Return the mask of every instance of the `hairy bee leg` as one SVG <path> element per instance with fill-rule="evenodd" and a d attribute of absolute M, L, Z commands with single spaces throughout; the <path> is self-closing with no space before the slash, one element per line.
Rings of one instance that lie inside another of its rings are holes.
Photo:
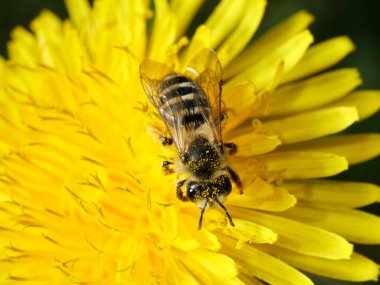
<path fill-rule="evenodd" d="M 231 168 L 228 166 L 222 169 L 225 170 L 226 170 L 235 184 L 237 185 L 240 191 L 240 194 L 243 194 L 242 188 L 243 186 L 242 182 L 239 177 L 237 173 Z"/>
<path fill-rule="evenodd" d="M 177 183 L 176 192 L 177 198 L 182 201 L 188 201 L 188 197 L 184 196 L 181 187 L 182 189 L 182 187 L 186 181 L 188 179 L 183 179 L 185 180 L 180 181 Z"/>
<path fill-rule="evenodd" d="M 150 134 L 161 141 L 161 144 L 164 146 L 168 146 L 172 145 L 173 141 L 174 140 L 170 137 L 166 136 L 166 133 L 160 127 L 156 125 L 148 124 L 147 126 L 147 130 L 149 134 Z"/>
<path fill-rule="evenodd" d="M 236 153 L 238 148 L 236 144 L 234 143 L 224 143 L 223 146 L 229 149 L 229 154 L 232 155 Z"/>
<path fill-rule="evenodd" d="M 173 139 L 169 137 L 161 136 L 160 139 L 163 146 L 169 146 L 173 144 Z"/>
<path fill-rule="evenodd" d="M 167 174 L 172 174 L 174 173 L 174 169 L 171 167 L 173 164 L 173 162 L 167 161 L 163 161 L 161 164 L 161 169 L 163 173 L 169 175 Z"/>

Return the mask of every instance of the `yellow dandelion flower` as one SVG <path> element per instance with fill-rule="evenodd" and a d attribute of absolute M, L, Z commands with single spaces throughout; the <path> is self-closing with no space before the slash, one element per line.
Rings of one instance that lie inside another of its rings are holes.
<path fill-rule="evenodd" d="M 299 270 L 337 279 L 353 281 L 378 280 L 378 266 L 371 260 L 353 250 L 353 243 L 380 244 L 380 218 L 356 208 L 380 201 L 379 186 L 360 182 L 331 181 L 325 178 L 379 155 L 380 134 L 335 135 L 355 122 L 373 115 L 380 107 L 380 92 L 375 90 L 353 91 L 361 82 L 358 70 L 349 68 L 322 72 L 338 62 L 355 48 L 350 39 L 343 36 L 315 44 L 308 28 L 314 17 L 302 10 L 248 45 L 259 25 L 266 6 L 265 0 L 239 1 L 222 0 L 203 24 L 198 27 L 192 37 L 186 37 L 185 33 L 202 4 L 200 0 L 155 0 L 152 7 L 149 1 L 97 0 L 92 6 L 85 0 L 66 0 L 70 18 L 63 21 L 49 11 L 44 11 L 30 24 L 31 31 L 18 27 L 12 32 L 8 59 L 0 59 L 0 157 L 0 281 L 5 284 L 264 284 L 313 284 L 310 278 Z M 244 182 L 243 195 L 234 187 L 225 204 L 236 226 L 231 226 L 220 207 L 205 211 L 202 231 L 197 230 L 199 210 L 194 204 L 180 201 L 175 196 L 176 175 L 162 175 L 160 162 L 173 156 L 173 151 L 162 146 L 147 126 L 163 126 L 144 92 L 140 82 L 139 67 L 145 57 L 161 62 L 179 72 L 203 47 L 215 50 L 223 69 L 223 107 L 229 116 L 223 126 L 223 141 L 237 143 L 238 153 L 229 157 L 230 164 Z"/>

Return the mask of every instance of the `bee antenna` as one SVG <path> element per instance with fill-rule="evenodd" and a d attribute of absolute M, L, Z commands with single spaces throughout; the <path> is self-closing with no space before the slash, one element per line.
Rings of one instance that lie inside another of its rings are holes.
<path fill-rule="evenodd" d="M 232 219 L 225 206 L 216 198 L 215 199 L 216 203 L 224 210 L 229 221 L 230 225 L 234 227 L 235 225 Z"/>
<path fill-rule="evenodd" d="M 201 230 L 202 227 L 203 215 L 208 204 L 209 200 L 207 199 L 205 204 L 201 210 L 201 213 L 198 226 L 198 230 Z"/>

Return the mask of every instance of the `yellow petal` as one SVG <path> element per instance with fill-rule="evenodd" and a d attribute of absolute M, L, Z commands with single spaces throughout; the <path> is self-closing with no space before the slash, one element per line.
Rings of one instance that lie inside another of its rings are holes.
<path fill-rule="evenodd" d="M 298 115 L 272 120 L 266 123 L 263 123 L 263 130 L 268 133 L 278 135 L 280 138 L 281 142 L 285 144 L 298 142 L 312 139 L 336 133 L 343 130 L 359 119 L 356 108 L 352 107 L 338 107 L 336 108 L 325 108 L 320 110 L 304 113 Z"/>
<path fill-rule="evenodd" d="M 244 245 L 241 250 L 236 250 L 235 246 L 235 242 L 233 239 L 221 236 L 220 238 L 223 244 L 222 252 L 234 258 L 241 267 L 243 272 L 249 275 L 252 275 L 270 284 L 283 285 L 295 284 L 300 285 L 313 285 L 313 282 L 308 277 L 284 262 L 250 245 Z"/>
<path fill-rule="evenodd" d="M 178 218 L 174 218 L 172 222 L 170 220 L 172 212 L 174 216 L 174 213 L 179 209 L 172 209 L 175 207 L 165 207 L 161 210 L 163 211 L 162 221 L 163 227 L 165 231 L 166 237 L 171 242 L 172 246 L 186 252 L 200 248 L 206 249 L 214 251 L 218 251 L 221 245 L 214 233 L 205 230 L 201 231 L 197 230 L 196 226 L 198 215 L 198 211 L 193 211 L 190 214 L 183 215 Z M 190 225 L 195 225 L 192 227 L 188 226 Z M 182 233 L 177 235 L 177 232 Z M 192 208 L 192 210 L 197 210 L 193 208 Z M 162 247 L 166 246 L 164 244 Z"/>
<path fill-rule="evenodd" d="M 246 82 L 241 84 L 233 86 L 229 88 L 223 88 L 222 98 L 224 102 L 228 105 L 228 108 L 231 108 L 236 112 L 243 110 L 248 106 L 252 105 L 256 102 L 257 98 L 254 85 L 250 82 Z"/>
<path fill-rule="evenodd" d="M 244 191 L 243 195 L 230 195 L 226 203 L 228 205 L 232 205 L 237 207 L 241 207 L 245 208 L 279 212 L 287 209 L 294 206 L 296 204 L 296 200 L 294 196 L 289 194 L 284 188 L 275 187 L 271 184 L 266 182 L 259 178 L 256 178 L 254 182 L 251 184 L 246 183 L 244 179 L 243 182 L 245 184 Z"/>
<path fill-rule="evenodd" d="M 229 227 L 224 227 L 223 233 L 228 236 L 232 237 L 238 241 L 236 245 L 236 249 L 241 249 L 245 242 L 252 243 L 269 243 L 271 244 L 277 240 L 277 234 L 272 231 L 272 230 L 268 228 L 249 221 L 238 219 L 234 219 L 235 227 L 227 226 Z"/>
<path fill-rule="evenodd" d="M 195 225 L 196 225 L 197 219 L 194 219 L 194 213 L 191 220 L 191 224 L 190 221 L 184 226 L 193 225 L 194 225 L 194 226 L 190 232 L 190 237 L 194 238 L 197 242 L 199 247 L 213 251 L 217 251 L 220 250 L 221 245 L 216 235 L 213 233 L 209 231 L 203 230 L 205 231 L 198 231 Z M 195 217 L 198 218 L 198 215 Z"/>
<path fill-rule="evenodd" d="M 266 103 L 268 100 L 268 95 L 265 95 L 255 92 L 255 87 L 252 82 L 248 81 L 235 85 L 223 88 L 223 103 L 226 103 L 229 118 L 224 130 L 227 136 L 233 132 L 234 134 L 238 133 L 240 134 L 247 133 L 251 131 L 250 129 L 246 132 L 240 128 L 236 128 L 239 126 L 249 118 L 253 116 L 257 113 L 261 113 L 265 112 L 269 108 L 266 108 Z"/>
<path fill-rule="evenodd" d="M 259 248 L 273 255 L 302 270 L 330 278 L 356 282 L 362 282 L 371 280 L 378 281 L 379 268 L 377 264 L 369 259 L 357 253 L 354 253 L 349 260 L 330 260 L 303 255 L 295 252 L 274 246 L 258 245 Z"/>
<path fill-rule="evenodd" d="M 336 64 L 345 57 L 348 53 L 352 52 L 355 48 L 354 44 L 349 38 L 345 36 L 341 36 L 317 44 L 313 46 L 307 51 L 305 55 L 299 63 L 288 73 L 284 77 L 281 82 L 282 84 L 309 76 L 318 72 L 326 69 Z"/>
<path fill-rule="evenodd" d="M 165 62 L 166 58 L 169 48 L 174 42 L 176 38 L 177 34 L 177 22 L 174 16 L 170 12 L 168 4 L 166 0 L 155 0 L 155 16 L 149 45 L 151 46 L 148 49 L 149 53 L 148 57 L 156 60 Z"/>
<path fill-rule="evenodd" d="M 302 180 L 298 181 L 286 181 L 282 186 L 297 197 L 298 200 L 318 204 L 330 206 L 356 208 L 365 206 L 380 201 L 380 187 L 376 185 L 368 183 L 360 182 L 332 181 L 330 180 Z"/>
<path fill-rule="evenodd" d="M 246 285 L 246 283 L 244 283 L 240 278 L 224 279 L 219 278 L 221 279 L 216 279 L 215 281 L 220 284 L 223 284 L 221 283 L 228 285 Z"/>
<path fill-rule="evenodd" d="M 210 40 L 210 36 L 211 32 L 210 28 L 205 25 L 200 25 L 195 32 L 194 36 L 192 37 L 188 47 L 180 59 L 181 59 L 181 64 L 183 69 L 189 61 L 193 58 L 199 53 L 201 49 L 206 48 L 211 48 Z"/>
<path fill-rule="evenodd" d="M 263 210 L 270 211 L 280 212 L 294 206 L 297 200 L 285 190 L 281 188 L 278 188 L 271 198 L 270 197 L 263 199 L 258 199 L 253 196 L 241 195 L 232 195 L 226 204 L 229 205 L 246 208 Z"/>
<path fill-rule="evenodd" d="M 61 24 L 61 21 L 58 16 L 49 11 L 43 11 L 39 17 L 33 20 L 31 24 L 31 28 L 34 33 L 38 35 L 39 42 L 43 41 L 44 43 L 42 47 L 40 47 L 40 55 L 39 64 L 42 64 L 52 68 L 55 68 L 61 70 L 62 68 L 62 63 L 60 59 L 60 53 L 63 53 L 59 48 L 59 43 L 63 42 L 61 37 L 63 32 L 63 28 Z"/>
<path fill-rule="evenodd" d="M 123 34 L 125 38 L 124 37 L 122 41 L 123 47 L 127 54 L 133 57 L 136 57 L 140 59 L 144 58 L 146 55 L 147 44 L 148 40 L 147 31 L 147 20 L 151 15 L 151 11 L 149 10 L 150 0 L 144 0 L 142 1 L 130 1 L 120 2 L 121 7 L 123 7 L 123 13 L 118 17 L 122 18 L 119 21 L 119 28 L 122 32 L 117 35 Z M 128 33 L 125 33 L 125 25 L 129 25 L 130 29 Z M 115 14 L 115 12 L 110 12 L 111 16 Z"/>
<path fill-rule="evenodd" d="M 300 11 L 270 30 L 255 43 L 248 48 L 224 69 L 223 77 L 227 79 L 247 68 L 251 65 L 258 61 L 269 52 L 271 52 L 302 31 L 314 20 L 313 16 L 305 11 Z"/>
<path fill-rule="evenodd" d="M 275 245 L 295 251 L 307 255 L 335 260 L 342 259 L 347 259 L 352 255 L 353 245 L 340 236 L 331 232 L 300 222 L 278 216 L 268 214 L 234 207 L 231 209 L 232 215 L 244 219 L 250 220 L 263 225 L 271 229 L 279 235 L 275 243 Z"/>
<path fill-rule="evenodd" d="M 216 284 L 223 282 L 227 282 L 229 280 L 234 279 L 238 272 L 236 268 L 234 260 L 226 255 L 206 250 L 199 249 L 191 251 L 185 254 L 179 254 L 178 257 L 191 272 L 195 276 L 200 280 L 202 284 L 211 284 L 217 281 Z"/>
<path fill-rule="evenodd" d="M 163 207 L 162 210 L 163 231 L 171 238 L 175 238 L 177 236 L 178 232 L 178 222 L 176 210 L 172 207 Z"/>
<path fill-rule="evenodd" d="M 361 82 L 360 75 L 356 69 L 349 69 L 347 68 L 328 72 L 311 78 L 285 86 L 276 90 L 270 98 L 269 103 L 271 108 L 270 112 L 270 116 L 275 116 L 292 114 L 322 106 L 334 101 L 344 96 L 358 86 Z"/>
<path fill-rule="evenodd" d="M 227 81 L 225 85 L 230 86 L 247 81 L 251 81 L 256 86 L 258 90 L 261 90 L 268 86 L 275 78 L 279 65 L 283 65 L 283 73 L 285 73 L 291 69 L 302 57 L 313 40 L 312 34 L 307 29 L 293 37 L 273 51 L 268 53 L 257 61 Z"/>
<path fill-rule="evenodd" d="M 226 39 L 217 50 L 217 53 L 223 67 L 230 62 L 246 45 L 250 40 L 257 29 L 260 23 L 263 16 L 266 4 L 266 1 L 262 0 L 250 0 L 245 3 L 244 12 L 237 25 Z"/>
<path fill-rule="evenodd" d="M 176 260 L 170 259 L 165 260 L 168 264 L 168 265 L 173 271 L 171 274 L 171 278 L 173 279 L 173 283 L 175 284 L 194 285 L 199 285 L 199 283 L 192 274 L 188 271 L 184 265 Z"/>
<path fill-rule="evenodd" d="M 319 139 L 290 146 L 285 146 L 286 150 L 318 151 L 327 152 L 333 153 L 345 157 L 350 165 L 361 163 L 370 159 L 377 157 L 380 153 L 380 135 L 376 133 L 368 133 L 366 134 L 340 135 L 332 137 L 324 138 Z"/>
<path fill-rule="evenodd" d="M 246 134 L 235 137 L 233 141 L 238 147 L 238 151 L 237 155 L 242 156 L 250 156 L 267 153 L 273 150 L 282 143 L 277 136 L 273 135 L 272 136 L 252 133 L 250 134 Z"/>
<path fill-rule="evenodd" d="M 265 176 L 275 175 L 276 173 L 287 179 L 295 179 L 316 178 L 332 176 L 346 170 L 348 167 L 347 161 L 344 157 L 329 153 L 319 152 L 285 151 L 283 152 L 278 152 L 264 155 L 258 158 L 259 163 L 262 163 L 266 169 L 261 173 Z"/>
<path fill-rule="evenodd" d="M 110 70 L 115 70 L 112 75 L 108 74 L 114 81 L 128 83 L 125 79 L 117 79 L 130 70 L 138 61 L 146 56 L 147 30 L 147 18 L 151 16 L 151 12 L 149 8 L 150 1 L 144 0 L 142 1 L 123 1 L 111 4 L 106 1 L 102 1 L 96 2 L 95 9 L 91 9 L 86 22 L 82 26 L 78 33 L 83 51 L 84 55 L 90 57 L 85 63 L 94 68 L 96 67 L 97 72 L 101 71 L 106 74 Z M 66 51 L 65 46 L 60 49 Z M 128 33 L 126 33 L 126 27 L 128 27 Z M 126 78 L 131 78 L 128 74 Z M 72 8 L 75 9 L 75 4 Z"/>
<path fill-rule="evenodd" d="M 242 17 L 245 12 L 245 1 L 222 0 L 217 6 L 213 12 L 207 20 L 205 24 L 211 31 L 209 40 L 210 42 L 210 47 L 213 48 L 217 47 L 233 30 L 240 21 Z M 228 21 L 224 21 L 222 25 L 220 23 L 220 19 L 228 19 Z"/>
<path fill-rule="evenodd" d="M 252 276 L 246 275 L 248 274 L 239 273 L 239 279 L 247 285 L 266 285 L 263 282 L 256 278 Z"/>
<path fill-rule="evenodd" d="M 172 0 L 170 3 L 170 9 L 176 18 L 177 20 L 177 37 L 180 36 L 185 33 L 194 16 L 203 2 L 202 0 Z"/>
<path fill-rule="evenodd" d="M 363 120 L 371 116 L 377 112 L 380 108 L 380 90 L 361 90 L 352 93 L 333 103 L 329 106 L 353 106 L 357 108 L 360 120 Z"/>
<path fill-rule="evenodd" d="M 38 52 L 36 39 L 33 37 L 32 33 L 28 31 L 22 27 L 16 27 L 11 33 L 11 37 L 12 41 L 9 42 L 7 46 L 9 57 L 12 61 L 21 63 L 25 65 L 33 66 L 36 62 L 36 58 L 38 57 Z"/>
<path fill-rule="evenodd" d="M 234 28 L 239 22 L 239 17 L 243 16 L 244 10 L 244 1 L 237 1 L 225 0 L 220 2 L 217 6 L 214 11 L 207 20 L 205 24 L 198 26 L 193 37 L 192 37 L 189 45 L 181 60 L 182 65 L 186 63 L 191 59 L 203 48 L 210 48 L 215 49 L 220 43 Z M 220 18 L 227 18 L 230 20 L 221 25 L 220 24 Z"/>
<path fill-rule="evenodd" d="M 81 28 L 85 23 L 88 18 L 90 11 L 90 4 L 88 0 L 65 0 L 65 4 L 67 8 L 70 19 L 78 30 L 82 29 Z"/>
<path fill-rule="evenodd" d="M 356 243 L 367 244 L 380 244 L 380 217 L 362 211 L 351 209 L 317 208 L 308 207 L 305 205 L 296 205 L 298 206 L 281 213 L 286 217 L 293 219 L 336 233 L 349 240 Z"/>

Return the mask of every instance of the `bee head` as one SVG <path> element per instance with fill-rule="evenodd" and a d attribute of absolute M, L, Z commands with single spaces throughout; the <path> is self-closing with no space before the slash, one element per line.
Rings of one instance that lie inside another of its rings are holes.
<path fill-rule="evenodd" d="M 200 230 L 202 226 L 203 212 L 210 206 L 218 205 L 224 210 L 229 221 L 232 226 L 234 226 L 232 219 L 224 205 L 222 204 L 225 198 L 232 190 L 232 186 L 229 177 L 225 175 L 221 175 L 216 178 L 210 181 L 190 181 L 187 185 L 187 189 L 186 194 L 189 200 L 195 203 L 201 210 L 201 214 L 198 229 Z"/>

